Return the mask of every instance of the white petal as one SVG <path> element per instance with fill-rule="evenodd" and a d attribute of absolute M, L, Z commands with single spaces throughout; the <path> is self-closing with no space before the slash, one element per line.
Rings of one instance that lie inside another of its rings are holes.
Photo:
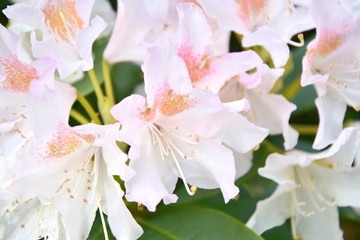
<path fill-rule="evenodd" d="M 343 119 L 345 115 L 346 108 L 346 104 L 338 101 L 326 95 L 320 98 L 315 101 L 319 114 L 319 125 L 315 140 L 313 144 L 313 148 L 317 149 L 321 149 L 334 142 L 342 131 L 342 127 Z"/>
<path fill-rule="evenodd" d="M 280 187 L 278 187 L 274 193 L 268 198 L 264 200 L 258 202 L 256 209 L 254 213 L 247 223 L 247 226 L 251 228 L 256 232 L 260 234 L 267 230 L 277 226 L 282 225 L 285 221 L 287 219 L 291 216 L 291 200 L 290 196 L 289 189 Z"/>
<path fill-rule="evenodd" d="M 111 230 L 114 236 L 118 239 L 136 239 L 140 237 L 143 232 L 140 226 L 136 222 L 127 208 L 122 198 L 123 196 L 123 192 L 120 188 L 119 184 L 114 180 L 112 176 L 107 174 L 107 166 L 101 162 L 99 165 L 99 179 L 97 187 L 99 190 L 98 195 L 101 200 L 99 199 L 103 212 L 108 216 L 107 220 L 108 220 Z"/>
<path fill-rule="evenodd" d="M 270 53 L 275 66 L 278 67 L 285 65 L 288 60 L 290 51 L 286 43 L 279 34 L 272 29 L 265 27 L 260 27 L 258 30 L 252 33 L 248 33 L 244 36 L 242 44 L 246 47 L 254 46 L 256 45 L 260 45 L 264 47 Z"/>
<path fill-rule="evenodd" d="M 262 127 L 269 129 L 269 134 L 283 134 L 284 140 L 285 140 L 284 145 L 286 150 L 292 149 L 297 143 L 298 136 L 298 132 L 291 127 L 289 123 L 290 116 L 292 112 L 296 109 L 296 105 L 293 104 L 286 100 L 282 95 L 272 94 L 263 94 L 259 93 L 255 90 L 248 90 L 248 99 L 251 103 L 251 109 L 250 116 L 256 116 L 254 123 Z"/>
<path fill-rule="evenodd" d="M 139 154 L 137 159 L 130 159 L 130 167 L 135 170 L 136 175 L 128 181 L 125 181 L 126 195 L 127 200 L 139 202 L 145 206 L 151 211 L 155 211 L 157 205 L 163 198 L 171 198 L 178 178 L 178 174 L 172 166 L 172 160 L 170 157 L 163 159 L 157 146 L 153 144 L 150 133 L 147 128 L 135 134 L 132 141 L 137 142 L 137 146 L 133 146 L 129 149 L 137 148 Z M 130 152 L 128 156 L 131 156 Z"/>

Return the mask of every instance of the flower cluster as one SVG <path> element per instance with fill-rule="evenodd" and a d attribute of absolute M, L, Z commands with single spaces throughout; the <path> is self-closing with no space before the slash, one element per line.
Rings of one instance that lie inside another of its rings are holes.
<path fill-rule="evenodd" d="M 0 27 L 0 239 L 87 239 L 98 210 L 107 237 L 105 214 L 112 233 L 118 239 L 137 239 L 144 233 L 128 208 L 128 202 L 135 202 L 153 213 L 161 202 L 165 204 L 177 203 L 178 197 L 175 189 L 178 183 L 191 197 L 199 189 L 220 189 L 225 203 L 238 196 L 240 187 L 234 182 L 251 169 L 253 153 L 269 135 L 282 135 L 284 154 L 273 153 L 268 156 L 265 166 L 259 169 L 259 174 L 276 182 L 279 186 L 269 198 L 259 202 L 247 225 L 259 234 L 283 223 L 290 218 L 293 239 L 341 239 L 342 233 L 339 224 L 338 206 L 360 207 L 360 188 L 354 182 L 360 183 L 360 126 L 355 124 L 344 129 L 343 124 L 348 107 L 360 111 L 360 52 L 355 48 L 360 35 L 360 8 L 356 1 L 318 0 L 300 1 L 276 0 L 155 0 L 118 0 L 116 15 L 106 0 L 18 0 L 3 11 L 10 21 L 9 28 Z M 308 45 L 302 64 L 301 86 L 314 85 L 317 95 L 315 102 L 319 116 L 319 126 L 312 146 L 316 153 L 309 153 L 295 149 L 300 134 L 288 123 L 297 106 L 275 90 L 284 73 L 290 54 L 290 49 L 304 45 L 303 32 L 316 29 L 316 36 Z M 117 103 L 114 96 L 109 65 L 130 61 L 140 65 L 145 80 L 138 93 L 126 97 Z M 99 114 L 94 109 L 80 90 L 74 87 L 74 82 L 84 81 L 86 71 L 97 99 Z M 93 44 L 101 38 L 109 39 L 103 54 L 102 75 L 94 70 Z M 230 34 L 238 37 L 243 50 L 229 52 Z M 90 117 L 90 122 L 73 107 L 76 99 Z M 328 232 L 316 226 L 317 222 L 327 222 Z M 79 125 L 69 123 L 70 115 Z"/>

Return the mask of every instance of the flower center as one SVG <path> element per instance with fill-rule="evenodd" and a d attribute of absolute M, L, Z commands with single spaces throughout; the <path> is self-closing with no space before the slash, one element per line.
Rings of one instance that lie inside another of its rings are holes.
<path fill-rule="evenodd" d="M 195 154 L 195 150 L 191 150 L 189 154 L 186 154 L 180 149 L 176 146 L 170 136 L 176 137 L 183 141 L 184 141 L 190 144 L 197 144 L 199 138 L 196 134 L 188 136 L 184 136 L 176 129 L 172 130 L 164 127 L 161 127 L 154 123 L 149 125 L 149 129 L 152 135 L 153 144 L 159 148 L 162 159 L 166 159 L 169 155 L 173 159 L 180 176 L 184 184 L 185 188 L 189 195 L 193 196 L 196 192 L 196 186 L 189 187 L 179 162 L 177 156 L 179 156 L 184 160 L 188 160 L 193 158 Z"/>
<path fill-rule="evenodd" d="M 192 82 L 195 82 L 200 80 L 211 71 L 211 62 L 210 58 L 206 55 L 195 54 L 190 46 L 184 44 L 182 45 L 181 45 L 177 51 L 178 54 L 184 61 L 190 76 Z"/>
<path fill-rule="evenodd" d="M 145 121 L 150 121 L 154 120 L 157 110 L 165 116 L 172 116 L 193 107 L 195 104 L 195 100 L 189 97 L 189 95 L 183 95 L 175 93 L 166 83 L 164 86 L 160 88 L 154 98 L 155 98 L 153 106 L 149 108 L 145 106 L 145 110 L 140 114 L 139 118 Z"/>
<path fill-rule="evenodd" d="M 292 207 L 291 222 L 292 234 L 295 239 L 299 239 L 299 235 L 296 233 L 295 220 L 297 214 L 298 214 L 304 217 L 310 217 L 318 213 L 326 211 L 327 207 L 336 207 L 336 200 L 330 200 L 317 188 L 315 179 L 310 174 L 307 169 L 297 166 L 293 167 L 295 182 L 298 184 L 296 188 L 292 190 L 291 195 L 292 200 L 293 204 Z M 321 167 L 324 167 L 324 162 L 321 162 Z"/>

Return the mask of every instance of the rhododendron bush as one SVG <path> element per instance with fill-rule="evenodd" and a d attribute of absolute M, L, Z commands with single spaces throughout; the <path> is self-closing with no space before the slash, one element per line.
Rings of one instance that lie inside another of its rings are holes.
<path fill-rule="evenodd" d="M 0 239 L 296 239 L 358 239 L 360 216 L 360 69 L 360 0 L 350 0 L 93 0 L 15 0 L 2 2 L 0 36 Z"/>

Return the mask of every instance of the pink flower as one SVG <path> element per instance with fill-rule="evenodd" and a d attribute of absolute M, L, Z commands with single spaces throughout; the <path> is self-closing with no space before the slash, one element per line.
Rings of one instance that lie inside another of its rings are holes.
<path fill-rule="evenodd" d="M 17 156 L 20 151 L 24 151 L 25 146 L 28 142 L 40 140 L 47 136 L 56 126 L 59 122 L 63 123 L 67 123 L 71 107 L 76 98 L 75 89 L 68 85 L 54 80 L 55 65 L 53 61 L 47 58 L 39 59 L 35 61 L 28 61 L 26 54 L 21 45 L 20 37 L 0 26 L 0 75 L 4 77 L 0 83 L 0 112 L 1 116 L 0 123 L 0 146 L 1 152 L 0 157 L 1 173 L 1 185 L 6 185 L 13 178 L 13 164 L 18 160 Z"/>
<path fill-rule="evenodd" d="M 232 152 L 224 145 L 229 146 L 239 152 L 244 153 L 249 151 L 266 137 L 266 131 L 253 125 L 236 112 L 230 111 L 220 101 L 217 95 L 201 90 L 192 88 L 185 64 L 172 50 L 172 45 L 168 43 L 151 51 L 143 66 L 145 77 L 145 90 L 147 94 L 147 101 L 143 96 L 133 95 L 124 99 L 111 110 L 112 115 L 122 124 L 120 139 L 131 146 L 129 153 L 130 167 L 134 169 L 136 174 L 133 178 L 125 182 L 127 192 L 126 196 L 129 201 L 136 201 L 144 205 L 151 211 L 155 211 L 156 205 L 162 200 L 166 203 L 176 202 L 177 198 L 173 193 L 178 177 L 182 179 L 187 190 L 190 195 L 194 194 L 194 188 L 189 189 L 188 184 L 194 187 L 209 189 L 220 188 L 226 202 L 238 194 L 238 188 L 234 185 L 235 177 L 235 167 Z M 237 134 L 239 130 L 243 134 Z"/>
<path fill-rule="evenodd" d="M 220 28 L 229 31 L 234 31 L 243 35 L 242 45 L 246 47 L 260 45 L 269 51 L 276 67 L 282 66 L 287 62 L 289 55 L 289 50 L 286 43 L 298 45 L 290 40 L 293 35 L 312 28 L 313 24 L 306 7 L 303 3 L 295 4 L 286 0 L 259 0 L 255 1 L 249 0 L 238 1 L 234 0 L 214 0 L 212 1 L 198 0 L 206 15 L 216 20 Z"/>

